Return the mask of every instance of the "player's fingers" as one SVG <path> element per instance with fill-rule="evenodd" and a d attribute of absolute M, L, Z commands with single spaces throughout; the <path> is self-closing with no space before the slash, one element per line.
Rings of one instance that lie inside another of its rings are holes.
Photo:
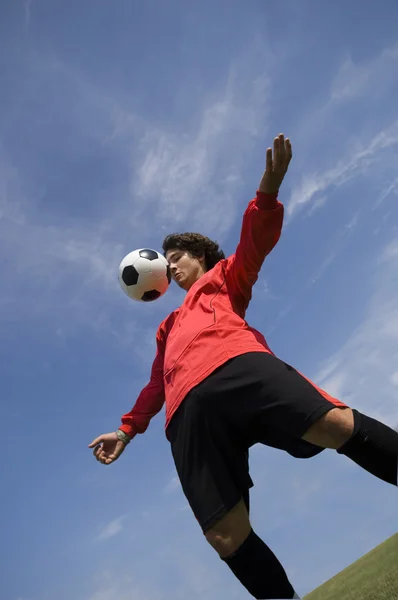
<path fill-rule="evenodd" d="M 285 143 L 284 134 L 280 133 L 277 139 L 278 139 L 278 155 L 276 160 L 275 161 L 275 170 L 279 171 L 283 169 L 285 165 Z"/>
<path fill-rule="evenodd" d="M 104 464 L 109 464 L 116 460 L 118 457 L 119 456 L 115 454 L 111 454 L 105 459 Z"/>
<path fill-rule="evenodd" d="M 93 454 L 96 459 L 99 460 L 99 457 L 102 451 L 102 446 L 99 445 L 94 449 Z"/>
<path fill-rule="evenodd" d="M 279 137 L 275 137 L 274 139 L 273 148 L 273 166 L 274 170 L 279 166 L 280 162 L 280 144 Z"/>
<path fill-rule="evenodd" d="M 91 448 L 93 448 L 99 444 L 103 441 L 103 437 L 102 435 L 96 438 L 90 443 L 88 447 Z"/>
<path fill-rule="evenodd" d="M 286 138 L 285 142 L 285 146 L 286 166 L 288 166 L 292 158 L 292 147 L 291 142 L 289 138 Z"/>
<path fill-rule="evenodd" d="M 271 173 L 273 165 L 273 161 L 272 148 L 268 148 L 266 152 L 266 171 Z"/>
<path fill-rule="evenodd" d="M 98 460 L 104 465 L 108 457 L 105 452 L 102 451 L 98 456 Z"/>

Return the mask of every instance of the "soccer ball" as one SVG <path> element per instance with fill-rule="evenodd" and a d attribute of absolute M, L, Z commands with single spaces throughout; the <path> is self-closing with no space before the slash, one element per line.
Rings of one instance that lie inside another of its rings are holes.
<path fill-rule="evenodd" d="M 168 288 L 171 280 L 171 274 L 169 265 L 165 257 L 155 250 L 145 248 L 132 251 L 124 257 L 119 266 L 119 282 L 124 292 L 132 299 L 137 301 L 148 302 L 156 300 L 164 294 Z"/>

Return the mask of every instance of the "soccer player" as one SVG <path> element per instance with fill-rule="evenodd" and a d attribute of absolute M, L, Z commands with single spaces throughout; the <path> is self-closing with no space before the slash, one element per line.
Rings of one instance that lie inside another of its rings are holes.
<path fill-rule="evenodd" d="M 253 531 L 249 517 L 249 489 L 254 485 L 249 474 L 248 454 L 250 446 L 259 443 L 283 450 L 298 458 L 309 458 L 328 448 L 346 456 L 375 476 L 397 486 L 398 434 L 387 426 L 334 398 L 273 354 L 262 334 L 247 324 L 245 317 L 252 291 L 264 260 L 278 242 L 282 229 L 284 209 L 277 196 L 292 157 L 291 143 L 281 133 L 266 152 L 266 167 L 257 191 L 244 212 L 240 239 L 235 252 L 226 259 L 217 243 L 197 233 L 174 234 L 166 237 L 162 245 L 174 280 L 186 293 L 183 303 L 160 324 L 156 335 L 157 349 L 149 382 L 140 393 L 132 410 L 121 418 L 122 423 L 117 431 L 99 436 L 89 445 L 98 461 L 107 466 L 116 460 L 136 434 L 143 433 L 166 401 L 166 433 L 184 494 L 207 540 L 249 593 L 256 599 L 277 599 L 298 598 L 281 564 L 270 548 Z"/>

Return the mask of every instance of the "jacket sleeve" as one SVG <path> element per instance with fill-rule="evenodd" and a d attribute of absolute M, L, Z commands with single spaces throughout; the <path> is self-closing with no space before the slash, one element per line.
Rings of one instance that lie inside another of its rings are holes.
<path fill-rule="evenodd" d="M 233 301 L 240 312 L 244 314 L 251 299 L 252 288 L 257 280 L 263 261 L 276 245 L 280 238 L 283 224 L 284 208 L 277 198 L 277 194 L 267 194 L 257 191 L 255 198 L 251 200 L 243 216 L 240 239 L 234 255 L 230 256 L 227 263 L 226 276 L 228 286 L 232 291 Z"/>
<path fill-rule="evenodd" d="M 144 433 L 148 427 L 151 419 L 160 411 L 165 401 L 163 375 L 163 368 L 165 344 L 165 335 L 160 326 L 156 335 L 156 340 L 157 348 L 155 358 L 152 365 L 150 380 L 148 384 L 142 389 L 131 411 L 122 416 L 121 420 L 122 424 L 119 428 L 132 438 L 139 433 Z"/>

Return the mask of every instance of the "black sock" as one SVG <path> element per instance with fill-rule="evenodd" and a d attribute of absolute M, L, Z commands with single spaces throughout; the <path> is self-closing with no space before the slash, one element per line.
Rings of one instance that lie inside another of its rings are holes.
<path fill-rule="evenodd" d="M 337 452 L 348 457 L 367 471 L 388 483 L 397 486 L 398 456 L 398 433 L 382 423 L 361 413 L 354 409 L 354 432 L 351 438 Z"/>
<path fill-rule="evenodd" d="M 256 599 L 292 599 L 295 591 L 289 582 L 285 571 L 279 561 L 267 545 L 252 531 L 237 551 L 228 557 L 222 559 L 229 567 L 242 584 L 252 595 Z"/>

